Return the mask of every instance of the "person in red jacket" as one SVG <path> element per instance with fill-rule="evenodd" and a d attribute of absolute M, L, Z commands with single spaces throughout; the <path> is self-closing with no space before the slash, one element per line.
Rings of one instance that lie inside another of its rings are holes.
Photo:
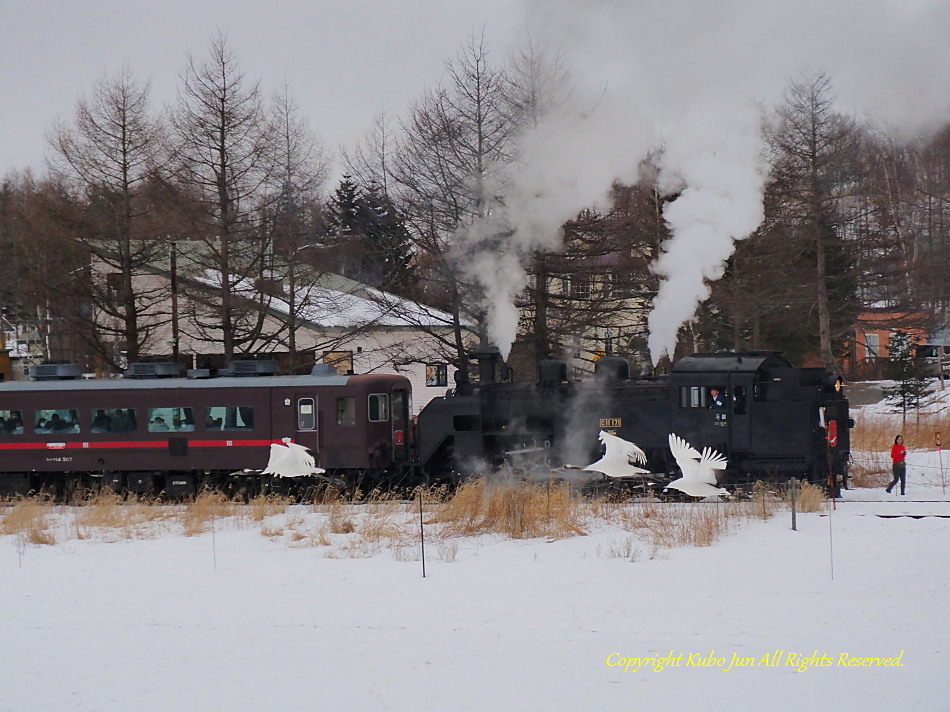
<path fill-rule="evenodd" d="M 906 469 L 906 449 L 903 443 L 903 439 L 901 435 L 897 435 L 891 450 L 891 457 L 893 465 L 893 479 L 886 489 L 886 493 L 890 493 L 892 489 L 898 482 L 900 483 L 901 495 L 905 495 Z"/>

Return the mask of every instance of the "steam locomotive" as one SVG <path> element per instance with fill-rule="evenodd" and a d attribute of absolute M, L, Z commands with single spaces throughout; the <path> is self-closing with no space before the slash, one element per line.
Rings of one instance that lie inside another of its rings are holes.
<path fill-rule="evenodd" d="M 411 384 L 404 376 L 383 374 L 340 375 L 321 365 L 309 376 L 281 376 L 274 361 L 238 361 L 222 374 L 195 368 L 183 380 L 174 364 L 134 364 L 122 379 L 81 380 L 78 367 L 60 363 L 35 366 L 32 381 L 0 383 L 0 496 L 47 490 L 61 497 L 98 486 L 142 495 L 191 496 L 202 486 L 251 490 L 274 484 L 258 473 L 267 463 L 271 444 L 292 441 L 308 447 L 328 478 L 368 486 L 389 486 L 458 479 L 504 466 L 525 476 L 548 476 L 566 463 L 585 464 L 597 458 L 599 429 L 635 442 L 647 453 L 649 468 L 659 482 L 673 476 L 676 467 L 666 442 L 673 431 L 697 447 L 713 446 L 730 461 L 721 484 L 735 484 L 754 479 L 799 477 L 837 487 L 847 482 L 850 418 L 840 381 L 824 369 L 797 369 L 776 352 L 698 354 L 678 360 L 668 375 L 632 379 L 625 359 L 601 357 L 591 379 L 571 382 L 565 361 L 542 361 L 536 382 L 501 382 L 495 377 L 500 358 L 496 349 L 476 351 L 479 377 L 430 402 L 412 425 Z M 713 388 L 725 397 L 713 402 Z"/>
<path fill-rule="evenodd" d="M 566 362 L 552 360 L 541 362 L 538 381 L 531 383 L 498 383 L 495 377 L 498 354 L 489 349 L 477 353 L 480 376 L 478 387 L 460 388 L 453 394 L 429 403 L 418 418 L 418 458 L 426 471 L 471 472 L 487 463 L 491 468 L 503 465 L 543 472 L 571 463 L 583 465 L 597 458 L 599 429 L 636 443 L 648 456 L 648 470 L 668 482 L 677 468 L 668 447 L 668 435 L 675 432 L 697 448 L 713 447 L 727 458 L 729 465 L 719 485 L 747 483 L 760 479 L 786 480 L 793 477 L 827 485 L 832 491 L 846 485 L 850 450 L 849 428 L 853 426 L 840 378 L 822 368 L 795 368 L 777 352 L 695 354 L 676 361 L 668 375 L 639 379 L 631 378 L 627 360 L 608 356 L 596 361 L 594 378 L 571 383 Z"/>

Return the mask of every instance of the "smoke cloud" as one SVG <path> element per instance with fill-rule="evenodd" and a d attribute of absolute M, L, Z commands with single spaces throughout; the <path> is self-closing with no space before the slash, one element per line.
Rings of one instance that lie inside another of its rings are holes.
<path fill-rule="evenodd" d="M 762 194 L 768 172 L 762 158 L 761 107 L 778 104 L 789 82 L 823 70 L 833 80 L 839 110 L 867 118 L 905 135 L 927 131 L 950 116 L 950 46 L 945 35 L 950 23 L 950 4 L 939 0 L 802 0 L 793 4 L 763 0 L 666 0 L 659 2 L 620 0 L 531 0 L 526 3 L 526 26 L 542 44 L 563 50 L 575 85 L 572 104 L 544 120 L 520 145 L 519 161 L 500 177 L 506 206 L 466 237 L 473 245 L 491 238 L 491 247 L 464 267 L 484 287 L 490 336 L 506 357 L 516 334 L 517 314 L 512 301 L 527 283 L 521 262 L 534 251 L 560 247 L 559 227 L 585 207 L 604 207 L 613 181 L 634 182 L 642 160 L 659 147 L 662 186 L 681 191 L 663 214 L 673 234 L 653 268 L 662 282 L 649 320 L 651 356 L 655 362 L 675 348 L 677 331 L 709 294 L 709 283 L 720 278 L 736 241 L 749 235 L 763 220 Z M 511 235 L 498 245 L 498 234 Z"/>

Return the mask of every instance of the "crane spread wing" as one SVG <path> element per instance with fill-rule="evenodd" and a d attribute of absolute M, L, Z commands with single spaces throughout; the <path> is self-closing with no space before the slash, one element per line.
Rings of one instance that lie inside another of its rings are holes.
<path fill-rule="evenodd" d="M 645 452 L 634 443 L 601 430 L 599 437 L 600 441 L 604 444 L 606 448 L 611 448 L 611 444 L 625 454 L 631 463 L 647 464 L 647 457 Z"/>
<path fill-rule="evenodd" d="M 266 468 L 262 472 L 262 474 L 269 474 L 285 477 L 298 477 L 322 474 L 326 471 L 316 466 L 314 458 L 307 448 L 295 443 L 273 443 L 270 447 L 270 458 Z"/>
<path fill-rule="evenodd" d="M 669 438 L 669 446 L 674 457 L 680 465 L 682 470 L 684 460 L 700 460 L 701 454 L 691 446 L 685 440 L 674 433 L 670 433 Z"/>
<path fill-rule="evenodd" d="M 604 446 L 604 454 L 600 459 L 582 469 L 597 471 L 611 477 L 628 477 L 649 474 L 648 470 L 633 465 L 631 460 L 645 464 L 647 455 L 635 444 L 601 430 L 599 437 Z"/>

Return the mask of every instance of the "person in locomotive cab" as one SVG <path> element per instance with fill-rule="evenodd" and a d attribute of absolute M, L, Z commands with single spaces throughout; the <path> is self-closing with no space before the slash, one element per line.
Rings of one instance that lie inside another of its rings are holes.
<path fill-rule="evenodd" d="M 149 430 L 153 432 L 165 431 L 169 431 L 169 427 L 166 423 L 163 417 L 158 416 L 153 419 L 150 425 Z"/>
<path fill-rule="evenodd" d="M 708 407 L 711 409 L 725 409 L 725 396 L 719 388 L 715 387 L 711 387 L 709 393 L 709 403 Z"/>
<path fill-rule="evenodd" d="M 901 435 L 897 435 L 891 450 L 891 454 L 893 474 L 893 479 L 886 489 L 886 493 L 890 493 L 897 483 L 900 482 L 900 494 L 905 496 L 906 472 L 906 449 L 903 443 L 903 439 Z"/>

